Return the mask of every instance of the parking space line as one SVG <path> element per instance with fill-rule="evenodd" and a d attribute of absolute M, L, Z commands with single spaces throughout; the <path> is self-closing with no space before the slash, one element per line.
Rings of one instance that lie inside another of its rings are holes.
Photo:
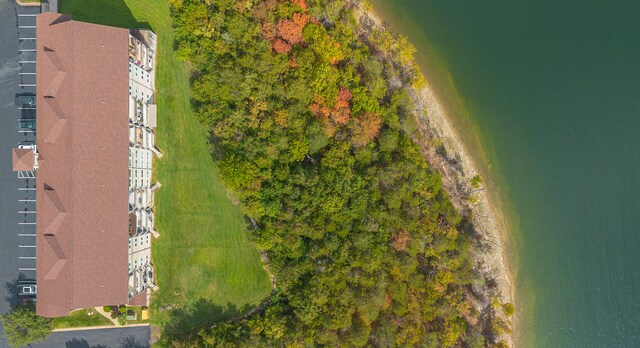
<path fill-rule="evenodd" d="M 34 191 L 37 189 L 35 188 L 18 188 L 19 191 Z"/>
<path fill-rule="evenodd" d="M 18 26 L 19 29 L 35 29 L 36 27 L 35 25 L 31 26 L 31 25 L 29 26 Z"/>
<path fill-rule="evenodd" d="M 36 223 L 34 222 L 30 223 L 32 222 L 18 222 L 18 225 L 36 225 Z"/>
<path fill-rule="evenodd" d="M 18 211 L 18 213 L 23 214 L 34 214 L 37 212 L 33 211 Z"/>
<path fill-rule="evenodd" d="M 18 109 L 23 110 L 34 110 L 37 108 L 33 107 L 18 107 Z"/>
<path fill-rule="evenodd" d="M 36 268 L 21 268 L 23 267 L 19 268 L 19 271 L 36 271 Z"/>
<path fill-rule="evenodd" d="M 29 256 L 20 256 L 19 259 L 36 259 L 36 258 L 34 255 L 33 257 Z"/>
<path fill-rule="evenodd" d="M 37 235 L 35 234 L 18 234 L 18 236 L 23 237 L 34 237 Z"/>
<path fill-rule="evenodd" d="M 21 72 L 18 74 L 23 75 L 36 75 L 36 74 L 34 71 L 33 73 L 27 72 Z"/>
<path fill-rule="evenodd" d="M 35 36 L 34 38 L 17 38 L 20 40 L 36 40 Z"/>
<path fill-rule="evenodd" d="M 17 201 L 21 202 L 34 202 L 37 200 L 33 199 L 22 199 Z"/>
<path fill-rule="evenodd" d="M 37 85 L 35 84 L 19 84 L 19 87 L 34 87 Z"/>
<path fill-rule="evenodd" d="M 20 248 L 36 248 L 36 246 L 34 245 L 19 245 Z"/>

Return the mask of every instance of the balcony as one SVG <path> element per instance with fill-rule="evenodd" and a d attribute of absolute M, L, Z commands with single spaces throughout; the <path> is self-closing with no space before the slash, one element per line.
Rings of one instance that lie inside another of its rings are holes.
<path fill-rule="evenodd" d="M 146 264 L 136 268 L 129 272 L 129 298 L 133 297 L 150 287 L 155 286 L 154 277 L 154 271 L 153 267 L 150 263 L 146 263 Z"/>

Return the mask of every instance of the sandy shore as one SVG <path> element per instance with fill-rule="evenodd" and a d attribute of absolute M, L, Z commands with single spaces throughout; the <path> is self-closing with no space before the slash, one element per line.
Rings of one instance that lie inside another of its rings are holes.
<path fill-rule="evenodd" d="M 432 144 L 421 144 L 428 162 L 442 173 L 443 186 L 452 197 L 452 201 L 458 210 L 462 212 L 471 212 L 471 221 L 474 227 L 480 234 L 486 244 L 480 248 L 474 248 L 475 268 L 482 273 L 495 275 L 495 279 L 503 302 L 514 303 L 515 296 L 513 282 L 506 256 L 506 239 L 509 238 L 503 213 L 492 204 L 490 192 L 483 187 L 479 190 L 472 188 L 470 183 L 472 178 L 480 173 L 474 160 L 461 139 L 459 131 L 448 117 L 443 106 L 439 103 L 433 90 L 429 86 L 421 90 L 415 91 L 412 97 L 422 110 L 419 114 L 421 130 L 423 134 L 442 141 L 448 157 L 454 159 L 457 163 L 453 165 L 436 152 Z M 515 317 L 511 321 L 512 334 L 503 338 L 513 347 L 516 334 Z M 471 203 L 465 199 L 471 191 L 476 203 Z"/>
<path fill-rule="evenodd" d="M 481 237 L 481 245 L 474 246 L 474 266 L 476 271 L 484 275 L 490 275 L 494 278 L 502 302 L 514 303 L 515 298 L 513 282 L 506 256 L 506 242 L 509 237 L 505 218 L 503 214 L 492 201 L 491 193 L 483 185 L 478 189 L 471 186 L 471 179 L 480 173 L 478 165 L 463 141 L 460 131 L 450 117 L 430 85 L 418 90 L 412 87 L 410 94 L 417 107 L 417 115 L 421 136 L 418 140 L 429 164 L 442 174 L 443 186 L 449 194 L 456 208 L 466 216 L 469 216 L 473 227 Z M 366 18 L 380 28 L 385 27 L 379 16 L 371 8 L 364 11 L 356 9 L 355 14 L 360 23 Z M 501 337 L 513 348 L 516 335 L 516 317 L 508 319 L 512 332 Z M 446 151 L 437 153 L 433 142 L 440 142 Z M 429 76 L 424 77 L 429 81 Z M 470 195 L 473 199 L 469 200 Z"/>

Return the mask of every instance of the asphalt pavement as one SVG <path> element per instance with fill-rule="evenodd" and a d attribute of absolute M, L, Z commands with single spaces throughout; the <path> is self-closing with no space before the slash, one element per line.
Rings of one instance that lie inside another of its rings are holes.
<path fill-rule="evenodd" d="M 35 133 L 31 131 L 19 131 L 20 120 L 35 119 L 35 111 L 31 108 L 18 108 L 15 101 L 17 95 L 35 95 L 35 39 L 35 14 L 40 12 L 39 7 L 20 7 L 12 0 L 0 0 L 0 284 L 0 314 L 10 310 L 10 305 L 23 299 L 17 294 L 20 284 L 33 284 L 35 276 L 35 191 L 31 190 L 35 185 L 35 179 L 18 178 L 18 173 L 12 171 L 11 149 L 21 144 L 35 143 Z M 0 347 L 7 347 L 3 329 L 0 326 Z"/>
<path fill-rule="evenodd" d="M 119 328 L 81 331 L 55 332 L 49 336 L 45 342 L 31 345 L 32 348 L 145 348 L 149 347 L 150 331 L 150 327 L 132 327 L 128 328 Z"/>

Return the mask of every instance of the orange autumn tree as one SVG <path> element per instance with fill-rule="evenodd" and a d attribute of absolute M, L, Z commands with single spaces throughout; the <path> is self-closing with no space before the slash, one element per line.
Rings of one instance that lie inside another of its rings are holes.
<path fill-rule="evenodd" d="M 297 5 L 301 8 L 303 12 L 306 12 L 307 8 L 307 5 L 306 0 L 291 0 L 292 3 Z"/>
<path fill-rule="evenodd" d="M 324 121 L 324 128 L 325 132 L 328 136 L 332 136 L 340 127 L 349 123 L 351 116 L 351 109 L 350 102 L 353 96 L 349 89 L 345 88 L 340 88 L 334 107 L 329 107 L 326 103 L 324 98 L 320 95 L 316 95 L 313 103 L 309 107 L 312 114 L 318 119 Z"/>
<path fill-rule="evenodd" d="M 378 113 L 370 112 L 366 112 L 355 119 L 354 124 L 352 128 L 352 143 L 356 146 L 364 146 L 376 137 L 379 133 L 382 122 L 380 115 Z"/>
<path fill-rule="evenodd" d="M 277 39 L 272 45 L 273 50 L 277 53 L 288 53 L 292 50 L 292 46 L 288 43 L 285 41 L 281 39 Z"/>
<path fill-rule="evenodd" d="M 303 41 L 302 31 L 303 27 L 301 24 L 303 22 L 299 21 L 297 22 L 291 19 L 282 19 L 277 23 L 277 28 L 278 36 L 292 45 L 299 44 Z"/>

